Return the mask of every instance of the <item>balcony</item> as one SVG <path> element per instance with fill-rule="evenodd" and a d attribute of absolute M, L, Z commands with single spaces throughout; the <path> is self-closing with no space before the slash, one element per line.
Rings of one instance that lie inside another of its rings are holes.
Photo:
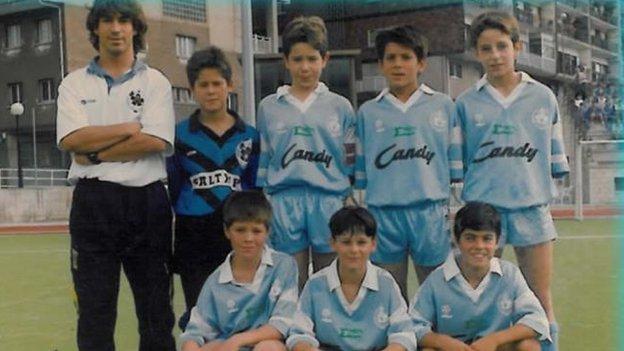
<path fill-rule="evenodd" d="M 556 61 L 553 59 L 530 53 L 524 51 L 519 53 L 518 60 L 518 65 L 522 66 L 528 71 L 534 71 L 529 73 L 552 74 L 556 74 Z"/>
<path fill-rule="evenodd" d="M 590 15 L 597 18 L 602 21 L 608 23 L 612 25 L 617 25 L 617 10 L 613 4 L 606 4 L 594 3 L 590 8 Z"/>
<path fill-rule="evenodd" d="M 253 49 L 254 53 L 271 53 L 273 52 L 271 38 L 264 36 L 253 34 L 252 41 Z"/>

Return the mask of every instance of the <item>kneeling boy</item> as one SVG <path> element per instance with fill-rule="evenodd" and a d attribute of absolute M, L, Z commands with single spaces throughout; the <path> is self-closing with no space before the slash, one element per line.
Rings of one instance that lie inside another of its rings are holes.
<path fill-rule="evenodd" d="M 512 264 L 494 257 L 501 230 L 500 217 L 495 208 L 489 204 L 477 202 L 470 202 L 457 212 L 454 227 L 454 234 L 459 254 L 450 254 L 445 263 L 430 275 L 419 290 L 410 309 L 410 313 L 414 321 L 419 346 L 426 350 L 445 350 L 450 349 L 478 351 L 495 350 L 500 351 L 505 350 L 532 351 L 541 349 L 536 337 L 546 340 L 550 338 L 548 322 L 544 311 L 533 292 L 529 289 L 519 269 Z"/>
<path fill-rule="evenodd" d="M 297 266 L 293 258 L 288 255 L 277 252 L 265 246 L 272 214 L 270 205 L 262 193 L 257 191 L 233 192 L 225 202 L 223 208 L 224 231 L 233 249 L 224 262 L 206 281 L 195 306 L 192 310 L 190 319 L 185 331 L 181 336 L 182 351 L 236 350 L 246 347 L 256 350 L 286 350 L 282 341 L 291 326 L 291 316 L 295 313 L 298 291 Z"/>

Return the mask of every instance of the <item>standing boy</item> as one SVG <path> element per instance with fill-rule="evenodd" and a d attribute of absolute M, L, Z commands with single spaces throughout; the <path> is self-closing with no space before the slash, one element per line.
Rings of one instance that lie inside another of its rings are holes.
<path fill-rule="evenodd" d="M 415 331 L 419 345 L 424 351 L 439 350 L 491 351 L 537 351 L 541 349 L 537 337 L 549 343 L 548 321 L 539 301 L 528 287 L 519 269 L 512 264 L 494 257 L 496 246 L 501 234 L 501 219 L 495 208 L 487 203 L 470 202 L 457 212 L 454 225 L 454 236 L 459 254 L 451 253 L 442 266 L 432 273 L 421 286 L 410 309 L 415 325 Z"/>
<path fill-rule="evenodd" d="M 456 103 L 459 117 L 463 131 L 465 175 L 462 197 L 466 201 L 482 201 L 494 205 L 501 214 L 502 227 L 501 248 L 507 243 L 514 247 L 519 266 L 529 285 L 542 304 L 550 322 L 553 343 L 543 346 L 545 350 L 556 350 L 558 329 L 552 304 L 551 285 L 553 266 L 553 243 L 557 235 L 548 204 L 556 194 L 556 186 L 553 177 L 564 177 L 569 171 L 563 140 L 561 119 L 556 98 L 550 89 L 524 73 L 515 70 L 515 61 L 521 49 L 518 23 L 512 15 L 504 12 L 489 12 L 478 16 L 474 19 L 470 29 L 471 41 L 477 57 L 486 73 L 475 85 L 458 97 Z"/>
<path fill-rule="evenodd" d="M 426 68 L 427 40 L 410 26 L 402 26 L 380 32 L 375 39 L 380 69 L 389 85 L 375 98 L 363 104 L 358 112 L 357 123 L 358 144 L 356 162 L 356 188 L 366 189 L 365 202 L 379 223 L 379 235 L 377 249 L 371 259 L 392 273 L 405 296 L 407 275 L 407 253 L 411 255 L 420 282 L 446 258 L 450 247 L 450 236 L 447 219 L 451 180 L 461 179 L 462 174 L 460 129 L 456 125 L 454 105 L 450 98 L 418 82 L 419 76 Z"/>
<path fill-rule="evenodd" d="M 133 0 L 96 0 L 88 15 L 87 24 L 92 44 L 99 54 L 89 65 L 68 75 L 59 88 L 57 124 L 57 141 L 61 148 L 72 153 L 73 159 L 68 179 L 75 184 L 70 219 L 71 251 L 71 268 L 79 309 L 77 336 L 79 350 L 115 350 L 114 335 L 120 274 L 122 265 L 132 289 L 139 324 L 140 350 L 175 350 L 175 343 L 171 333 L 174 321 L 170 299 L 171 277 L 168 267 L 171 255 L 171 211 L 166 191 L 161 179 L 165 178 L 165 156 L 171 153 L 174 133 L 174 118 L 170 83 L 162 74 L 135 58 L 147 28 L 140 4 Z"/>
<path fill-rule="evenodd" d="M 244 122 L 236 112 L 227 108 L 227 98 L 233 88 L 231 67 L 222 51 L 215 46 L 194 53 L 187 63 L 187 76 L 199 109 L 176 126 L 175 153 L 168 161 L 169 190 L 176 215 L 173 270 L 180 275 L 186 304 L 186 313 L 181 317 L 179 325 L 184 330 L 191 309 L 194 305 L 206 279 L 223 261 L 231 249 L 229 241 L 224 236 L 221 208 L 224 200 L 234 191 L 254 187 L 259 149 L 259 136 L 255 129 Z"/>
<path fill-rule="evenodd" d="M 334 257 L 329 242 L 330 235 L 327 224 L 331 215 L 342 207 L 344 198 L 351 192 L 349 175 L 353 172 L 354 144 L 354 116 L 352 108 L 347 99 L 330 91 L 319 79 L 329 59 L 327 35 L 324 23 L 319 17 L 299 17 L 290 22 L 286 27 L 283 35 L 284 61 L 292 79 L 292 84 L 279 87 L 277 92 L 263 99 L 258 108 L 258 130 L 261 136 L 261 148 L 257 184 L 270 194 L 274 212 L 273 228 L 271 243 L 275 249 L 292 254 L 298 263 L 300 288 L 307 279 L 311 250 L 313 267 L 315 271 L 329 264 Z"/>

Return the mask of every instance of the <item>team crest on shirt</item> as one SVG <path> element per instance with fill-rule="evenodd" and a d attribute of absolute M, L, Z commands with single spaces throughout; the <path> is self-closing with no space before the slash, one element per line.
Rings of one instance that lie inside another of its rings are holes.
<path fill-rule="evenodd" d="M 474 116 L 475 125 L 478 127 L 486 126 L 485 125 L 486 123 L 484 114 L 478 113 Z"/>
<path fill-rule="evenodd" d="M 380 133 L 385 131 L 385 127 L 383 121 L 379 120 L 376 120 L 374 125 L 376 133 Z"/>
<path fill-rule="evenodd" d="M 448 319 L 449 319 L 453 318 L 451 309 L 450 305 L 446 304 L 441 307 L 441 318 Z"/>
<path fill-rule="evenodd" d="M 238 162 L 243 169 L 246 168 L 249 161 L 250 156 L 252 152 L 253 144 L 252 139 L 246 139 L 238 144 L 236 147 L 235 154 Z"/>
<path fill-rule="evenodd" d="M 236 306 L 236 302 L 232 299 L 229 299 L 226 303 L 227 308 L 228 312 L 229 313 L 233 313 L 239 310 L 238 309 Z"/>
<path fill-rule="evenodd" d="M 542 108 L 535 110 L 532 116 L 532 121 L 537 127 L 541 129 L 545 129 L 548 125 L 549 123 L 549 119 L 548 110 L 545 108 Z"/>
<path fill-rule="evenodd" d="M 440 110 L 435 112 L 429 116 L 429 122 L 432 128 L 437 131 L 439 132 L 443 132 L 448 129 L 447 128 L 448 124 L 447 120 L 444 115 L 444 113 Z"/>
<path fill-rule="evenodd" d="M 144 99 L 142 95 L 142 91 L 140 89 L 136 89 L 130 91 L 127 97 L 127 103 L 129 108 L 136 114 L 140 113 L 142 111 L 144 103 Z"/>
<path fill-rule="evenodd" d="M 275 129 L 276 133 L 281 134 L 287 131 L 288 129 L 285 123 L 281 122 L 277 122 L 275 125 Z"/>
<path fill-rule="evenodd" d="M 499 310 L 502 314 L 507 315 L 511 314 L 512 310 L 513 304 L 512 300 L 508 297 L 504 296 L 497 302 L 497 306 Z"/>
<path fill-rule="evenodd" d="M 389 319 L 388 313 L 386 312 L 384 308 L 380 306 L 376 310 L 374 316 L 374 321 L 378 328 L 384 329 L 387 326 Z"/>
<path fill-rule="evenodd" d="M 328 308 L 324 308 L 321 313 L 321 320 L 326 323 L 333 323 L 333 321 L 331 317 L 331 312 Z"/>
<path fill-rule="evenodd" d="M 342 132 L 341 128 L 342 129 L 339 121 L 338 116 L 334 115 L 329 118 L 327 126 L 328 126 L 328 130 L 331 136 L 334 137 L 339 137 Z"/>

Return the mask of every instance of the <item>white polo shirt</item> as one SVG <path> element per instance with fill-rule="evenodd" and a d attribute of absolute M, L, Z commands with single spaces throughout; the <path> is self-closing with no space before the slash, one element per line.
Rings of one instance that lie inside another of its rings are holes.
<path fill-rule="evenodd" d="M 107 125 L 137 121 L 142 124 L 142 132 L 158 137 L 168 143 L 165 152 L 151 154 L 139 160 L 126 162 L 103 162 L 98 165 L 89 165 L 85 166 L 72 162 L 68 176 L 70 183 L 75 183 L 80 178 L 95 178 L 128 186 L 143 186 L 166 177 L 165 157 L 173 153 L 174 129 L 175 121 L 170 83 L 162 73 L 137 60 L 131 70 L 115 81 L 93 60 L 88 66 L 73 72 L 64 78 L 59 88 L 59 94 L 57 102 L 57 144 L 69 134 L 84 127 Z"/>

